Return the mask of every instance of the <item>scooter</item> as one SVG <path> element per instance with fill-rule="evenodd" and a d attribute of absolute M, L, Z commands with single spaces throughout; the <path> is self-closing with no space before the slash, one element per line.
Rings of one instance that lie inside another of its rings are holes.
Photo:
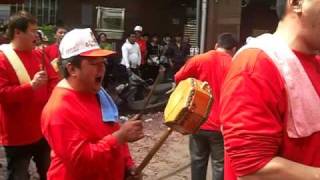
<path fill-rule="evenodd" d="M 159 80 L 156 85 L 152 80 L 145 80 L 136 74 L 132 72 L 128 72 L 128 81 L 120 80 L 112 75 L 113 73 L 107 77 L 106 88 L 116 104 L 117 104 L 120 110 L 127 109 L 135 111 L 149 110 L 152 109 L 163 107 L 165 106 L 168 100 L 170 95 L 173 91 L 175 87 L 175 82 L 168 82 L 164 77 L 164 69 L 160 68 L 158 76 Z M 145 108 L 145 104 L 147 97 L 153 86 L 155 86 L 148 104 Z"/>

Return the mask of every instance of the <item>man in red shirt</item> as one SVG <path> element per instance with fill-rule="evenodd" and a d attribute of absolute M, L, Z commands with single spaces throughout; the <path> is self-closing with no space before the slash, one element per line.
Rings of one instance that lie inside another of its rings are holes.
<path fill-rule="evenodd" d="M 46 47 L 45 52 L 48 57 L 50 61 L 50 62 L 55 59 L 60 57 L 59 49 L 59 45 L 62 39 L 67 31 L 65 27 L 63 26 L 58 26 L 54 28 L 55 36 L 55 43 L 52 44 Z"/>
<path fill-rule="evenodd" d="M 31 158 L 36 162 L 37 168 L 41 179 L 46 179 L 46 172 L 49 165 L 49 154 L 50 150 L 48 145 L 42 135 L 40 125 L 40 115 L 42 110 L 50 95 L 53 88 L 56 84 L 58 79 L 53 70 L 44 57 L 41 52 L 34 50 L 36 43 L 37 24 L 35 19 L 28 12 L 20 12 L 9 18 L 8 34 L 11 44 L 5 44 L 0 47 L 0 132 L 0 145 L 4 146 L 7 161 L 8 179 L 20 180 L 29 179 L 28 169 Z"/>
<path fill-rule="evenodd" d="M 100 87 L 105 73 L 105 58 L 113 53 L 112 51 L 100 49 L 92 31 L 89 29 L 74 29 L 66 34 L 59 47 L 62 59 L 61 64 L 62 73 L 64 77 L 54 90 L 42 113 L 42 130 L 52 149 L 52 161 L 48 173 L 48 180 L 86 180 L 90 179 L 95 180 L 122 180 L 132 175 L 128 172 L 133 172 L 134 164 L 128 149 L 127 142 L 132 142 L 143 138 L 142 123 L 140 120 L 129 120 L 120 126 L 117 122 L 118 118 L 118 111 L 110 96 Z M 140 177 L 130 177 L 136 179 Z"/>
<path fill-rule="evenodd" d="M 54 43 L 50 45 L 45 48 L 45 53 L 47 57 L 48 57 L 51 64 L 55 70 L 57 72 L 58 72 L 57 63 L 60 56 L 59 49 L 59 45 L 62 39 L 67 31 L 67 29 L 63 26 L 56 26 L 54 30 L 55 34 L 55 43 Z"/>
<path fill-rule="evenodd" d="M 277 0 L 277 10 L 280 20 L 277 30 L 274 34 L 266 34 L 251 40 L 235 57 L 222 89 L 220 118 L 222 123 L 225 146 L 225 180 L 233 180 L 270 179 L 307 180 L 320 179 L 320 156 L 319 152 L 320 144 L 319 114 L 320 74 L 320 59 L 315 56 L 320 47 L 319 33 L 320 29 L 320 1 L 316 0 L 305 1 L 301 0 Z"/>
<path fill-rule="evenodd" d="M 186 78 L 191 77 L 204 81 L 207 81 L 212 89 L 212 92 L 214 96 L 214 103 L 207 121 L 202 125 L 199 132 L 190 136 L 191 171 L 193 180 L 206 180 L 207 167 L 209 156 L 211 156 L 212 170 L 213 173 L 212 180 L 223 180 L 223 173 L 224 151 L 223 138 L 220 129 L 220 122 L 218 116 L 219 109 L 220 89 L 231 63 L 232 56 L 236 50 L 237 42 L 231 33 L 224 33 L 218 36 L 217 43 L 215 49 L 203 54 L 195 56 L 188 61 L 175 75 L 175 81 L 178 83 Z"/>
<path fill-rule="evenodd" d="M 141 53 L 141 63 L 142 67 L 146 62 L 147 54 L 147 43 L 142 37 L 143 28 L 141 26 L 136 26 L 134 29 L 135 34 L 136 32 L 136 42 L 138 43 Z"/>

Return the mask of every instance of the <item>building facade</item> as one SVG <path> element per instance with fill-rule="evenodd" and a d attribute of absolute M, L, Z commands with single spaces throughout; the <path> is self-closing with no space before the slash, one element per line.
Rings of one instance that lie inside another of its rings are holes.
<path fill-rule="evenodd" d="M 16 0 L 12 4 L 0 5 L 0 24 L 5 22 L 8 16 L 20 10 L 27 10 L 37 17 L 39 24 L 58 24 L 62 23 L 69 27 L 89 27 L 101 31 L 101 29 L 107 30 L 110 37 L 121 42 L 129 31 L 132 31 L 135 25 L 139 25 L 143 26 L 145 32 L 151 34 L 157 34 L 161 36 L 167 34 L 173 35 L 178 33 L 186 35 L 190 37 L 194 47 L 199 47 L 202 45 L 203 50 L 213 49 L 217 35 L 223 32 L 229 32 L 234 33 L 243 43 L 248 36 L 255 36 L 265 32 L 272 32 L 275 28 L 277 23 L 277 19 L 274 6 L 276 0 L 176 0 L 163 0 L 159 1 L 153 0 L 92 0 L 90 1 L 82 0 Z"/>
<path fill-rule="evenodd" d="M 217 35 L 223 32 L 230 32 L 235 34 L 240 41 L 240 45 L 245 43 L 246 38 L 250 36 L 254 37 L 259 35 L 263 33 L 269 33 L 273 32 L 276 28 L 278 20 L 276 13 L 275 6 L 276 0 L 243 0 L 239 1 L 231 0 L 208 0 L 208 5 L 207 28 L 205 41 L 205 49 L 207 50 L 213 48 L 214 46 Z"/>

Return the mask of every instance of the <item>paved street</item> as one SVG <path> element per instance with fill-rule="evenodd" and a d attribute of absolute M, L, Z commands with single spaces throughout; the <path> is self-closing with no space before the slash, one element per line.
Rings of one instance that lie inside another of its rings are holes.
<path fill-rule="evenodd" d="M 4 156 L 4 151 L 3 147 L 0 147 L 0 165 L 1 163 L 0 168 L 0 180 L 4 180 L 5 179 L 6 171 L 5 172 L 6 162 Z M 31 180 L 38 180 L 39 178 L 36 172 L 35 165 L 32 163 L 31 162 L 30 168 Z"/>

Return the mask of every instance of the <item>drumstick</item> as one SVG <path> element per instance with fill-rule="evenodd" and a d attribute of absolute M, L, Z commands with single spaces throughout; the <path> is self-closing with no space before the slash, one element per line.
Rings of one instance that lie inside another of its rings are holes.
<path fill-rule="evenodd" d="M 160 69 L 155 81 L 153 84 L 151 89 L 147 96 L 147 97 L 143 105 L 143 107 L 141 111 L 139 112 L 137 116 L 135 116 L 135 119 L 140 119 L 142 115 L 146 109 L 146 108 L 150 101 L 154 91 L 156 87 L 159 83 L 161 79 L 161 77 L 164 71 L 161 69 Z"/>
<path fill-rule="evenodd" d="M 163 133 L 163 134 L 160 139 L 152 148 L 147 155 L 140 164 L 135 171 L 136 174 L 140 174 L 142 171 L 147 165 L 151 160 L 156 153 L 164 143 L 169 136 L 173 131 L 173 129 L 169 128 Z M 140 119 L 140 117 L 143 113 L 150 101 L 154 90 L 155 90 L 156 85 L 160 82 L 160 78 L 162 74 L 164 71 L 161 69 L 160 69 L 155 81 L 150 92 L 149 93 L 145 102 L 143 108 L 137 116 L 135 116 L 135 119 Z"/>
<path fill-rule="evenodd" d="M 42 56 L 40 64 L 40 69 L 41 71 L 45 71 L 45 49 L 43 45 L 41 49 L 42 51 Z"/>
<path fill-rule="evenodd" d="M 141 164 L 138 166 L 135 172 L 135 174 L 140 174 L 150 161 L 156 153 L 164 143 L 168 137 L 173 131 L 173 129 L 172 128 L 168 128 L 162 135 L 160 139 L 152 148 L 147 155 L 143 160 Z"/>

